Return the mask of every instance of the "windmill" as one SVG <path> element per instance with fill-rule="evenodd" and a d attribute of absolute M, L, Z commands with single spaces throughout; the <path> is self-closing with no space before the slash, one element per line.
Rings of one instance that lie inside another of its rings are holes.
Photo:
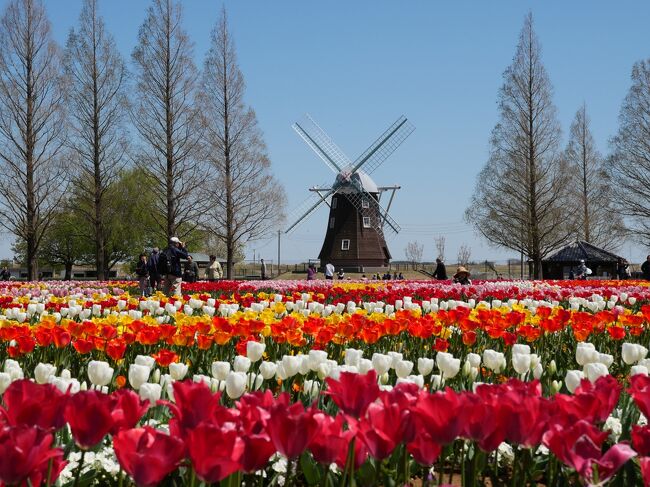
<path fill-rule="evenodd" d="M 309 188 L 314 194 L 293 212 L 294 222 L 284 233 L 288 233 L 309 216 L 322 204 L 328 205 L 330 209 L 325 239 L 318 257 L 323 267 L 328 261 L 338 268 L 361 271 L 368 267 L 386 267 L 391 257 L 385 239 L 385 231 L 399 233 L 400 227 L 388 213 L 399 186 L 377 186 L 370 176 L 401 144 L 415 129 L 403 115 L 394 123 L 353 162 L 339 148 L 311 117 L 307 116 L 294 124 L 294 129 L 336 175 L 334 182 Z M 380 203 L 383 194 L 389 195 L 385 210 Z"/>

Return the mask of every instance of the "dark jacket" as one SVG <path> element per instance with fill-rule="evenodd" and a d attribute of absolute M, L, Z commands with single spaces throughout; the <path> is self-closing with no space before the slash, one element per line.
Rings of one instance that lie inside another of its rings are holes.
<path fill-rule="evenodd" d="M 196 282 L 199 276 L 199 269 L 198 264 L 193 260 L 191 264 L 188 260 L 185 264 L 184 275 L 184 279 L 188 282 Z"/>
<path fill-rule="evenodd" d="M 159 254 L 158 252 L 154 253 L 152 252 L 150 256 L 147 264 L 149 272 L 149 274 L 153 276 L 157 276 L 159 274 L 158 271 L 158 266 Z"/>
<path fill-rule="evenodd" d="M 650 261 L 645 260 L 641 266 L 641 270 L 643 275 L 643 279 L 650 280 Z"/>
<path fill-rule="evenodd" d="M 181 263 L 180 260 L 188 257 L 189 253 L 185 248 L 181 248 L 174 246 L 170 246 L 165 249 L 165 251 L 170 264 L 171 274 L 176 277 L 182 277 Z"/>
<path fill-rule="evenodd" d="M 443 262 L 439 262 L 441 263 L 438 263 L 434 272 L 434 278 L 440 280 L 447 280 L 448 278 L 445 265 Z"/>
<path fill-rule="evenodd" d="M 137 276 L 142 277 L 148 277 L 149 274 L 148 263 L 141 260 L 139 260 L 135 271 Z"/>

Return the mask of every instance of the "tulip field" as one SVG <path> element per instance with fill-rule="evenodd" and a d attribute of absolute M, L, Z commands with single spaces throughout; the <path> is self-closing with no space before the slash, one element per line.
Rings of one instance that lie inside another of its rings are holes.
<path fill-rule="evenodd" d="M 167 298 L 160 293 L 143 299 L 132 282 L 52 282 L 42 283 L 0 282 L 0 485 L 221 486 L 524 485 L 650 485 L 650 356 L 650 283 L 641 281 L 485 281 L 468 286 L 432 281 L 355 282 L 309 281 L 201 282 L 183 285 L 183 297 Z"/>

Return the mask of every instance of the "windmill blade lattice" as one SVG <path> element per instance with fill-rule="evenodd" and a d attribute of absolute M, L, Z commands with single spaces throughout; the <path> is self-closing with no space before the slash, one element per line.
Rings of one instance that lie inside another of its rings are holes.
<path fill-rule="evenodd" d="M 335 173 L 339 173 L 342 169 L 351 165 L 351 161 L 316 122 L 307 114 L 302 120 L 294 123 L 292 127 L 301 137 Z"/>
<path fill-rule="evenodd" d="M 354 165 L 350 173 L 353 173 L 362 168 L 367 174 L 371 174 L 375 170 L 390 156 L 416 128 L 403 116 L 402 116 L 392 125 L 363 153 L 355 160 Z"/>
<path fill-rule="evenodd" d="M 355 188 L 357 192 L 351 193 L 346 193 L 347 198 L 355 207 L 360 214 L 364 214 L 363 202 L 364 198 L 371 205 L 376 205 L 378 209 L 379 217 L 377 220 L 371 218 L 371 225 L 375 230 L 381 234 L 384 234 L 384 225 L 386 225 L 391 233 L 398 234 L 401 228 L 397 223 L 373 196 L 366 191 L 357 179 L 351 177 L 350 182 Z"/>
<path fill-rule="evenodd" d="M 328 191 L 325 193 L 314 193 L 302 202 L 297 208 L 292 211 L 287 220 L 294 222 L 283 232 L 286 234 L 290 233 L 300 222 L 310 216 L 321 204 L 326 203 L 327 198 L 337 191 L 333 189 L 328 189 L 329 185 L 325 184 L 317 187 Z"/>

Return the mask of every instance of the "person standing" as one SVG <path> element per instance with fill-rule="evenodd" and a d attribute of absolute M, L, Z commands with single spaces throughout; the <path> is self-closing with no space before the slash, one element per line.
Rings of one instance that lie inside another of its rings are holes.
<path fill-rule="evenodd" d="M 435 279 L 440 280 L 447 280 L 448 278 L 445 265 L 441 258 L 437 258 L 436 261 L 436 268 L 433 275 Z"/>
<path fill-rule="evenodd" d="M 206 277 L 209 281 L 213 281 L 218 280 L 223 278 L 223 272 L 222 267 L 220 263 L 217 259 L 215 255 L 210 255 L 210 262 L 208 267 L 206 270 Z"/>
<path fill-rule="evenodd" d="M 159 264 L 165 263 L 164 275 L 163 290 L 167 296 L 181 296 L 182 286 L 182 273 L 180 259 L 186 259 L 189 255 L 184 244 L 176 236 L 169 239 L 169 244 L 163 253 L 159 258 Z"/>
<path fill-rule="evenodd" d="M 260 268 L 261 276 L 261 280 L 266 280 L 267 276 L 266 275 L 266 265 L 264 259 L 260 259 L 260 264 L 261 262 Z"/>
<path fill-rule="evenodd" d="M 6 266 L 4 266 L 0 272 L 0 280 L 10 280 L 11 275 Z"/>
<path fill-rule="evenodd" d="M 315 280 L 317 271 L 316 272 L 316 268 L 314 264 L 309 264 L 307 271 L 307 280 Z"/>
<path fill-rule="evenodd" d="M 463 285 L 471 285 L 470 272 L 463 266 L 459 266 L 457 270 L 453 277 L 453 282 Z"/>
<path fill-rule="evenodd" d="M 160 290 L 161 282 L 161 277 L 158 271 L 159 247 L 154 247 L 149 258 L 148 263 L 149 277 L 150 285 L 152 292 Z"/>
<path fill-rule="evenodd" d="M 188 254 L 187 259 L 185 264 L 184 271 L 185 280 L 190 283 L 196 282 L 198 280 L 199 272 L 198 264 L 194 261 L 192 256 Z"/>
<path fill-rule="evenodd" d="M 334 265 L 330 262 L 328 262 L 325 267 L 324 270 L 324 274 L 326 279 L 329 280 L 333 280 L 334 278 L 335 269 Z"/>
<path fill-rule="evenodd" d="M 142 297 L 145 297 L 149 295 L 149 269 L 147 259 L 147 255 L 144 253 L 140 253 L 139 260 L 135 271 L 139 281 L 139 287 Z"/>
<path fill-rule="evenodd" d="M 641 266 L 642 275 L 644 280 L 650 280 L 650 255 L 648 255 L 646 260 Z"/>
<path fill-rule="evenodd" d="M 577 279 L 584 280 L 586 280 L 588 275 L 592 273 L 591 272 L 590 270 L 587 266 L 583 258 L 579 262 L 578 270 L 576 275 Z"/>
<path fill-rule="evenodd" d="M 617 276 L 619 280 L 624 280 L 628 279 L 629 272 L 628 268 L 628 264 L 626 260 L 622 258 L 619 258 L 617 262 Z"/>

